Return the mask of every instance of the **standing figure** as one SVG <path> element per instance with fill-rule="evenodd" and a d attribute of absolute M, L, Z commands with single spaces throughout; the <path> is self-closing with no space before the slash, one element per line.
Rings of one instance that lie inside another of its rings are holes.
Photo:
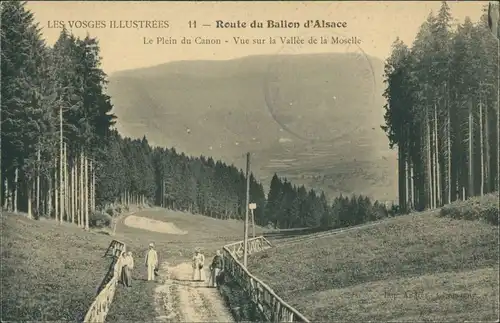
<path fill-rule="evenodd" d="M 124 284 L 124 278 L 123 269 L 125 261 L 126 252 L 124 251 L 119 251 L 119 256 L 116 263 L 117 263 L 118 282 Z"/>
<path fill-rule="evenodd" d="M 201 252 L 199 248 L 196 248 L 195 253 L 192 260 L 193 274 L 193 281 L 205 281 L 203 268 L 204 267 L 205 259 L 204 255 Z"/>
<path fill-rule="evenodd" d="M 147 271 L 148 281 L 154 281 L 155 276 L 154 273 L 155 268 L 158 266 L 158 258 L 157 253 L 154 248 L 154 244 L 150 242 L 149 247 L 149 249 L 146 255 L 145 264 L 147 268 Z"/>
<path fill-rule="evenodd" d="M 212 287 L 217 287 L 219 275 L 224 268 L 224 262 L 221 251 L 217 250 L 212 262 L 210 266 L 210 272 L 211 274 L 209 282 L 209 286 Z"/>
<path fill-rule="evenodd" d="M 130 287 L 130 273 L 128 263 L 128 256 L 126 252 L 122 252 L 120 259 L 119 259 L 121 267 L 120 270 L 120 280 L 122 284 L 126 287 Z"/>
<path fill-rule="evenodd" d="M 132 277 L 132 273 L 134 266 L 134 261 L 132 252 L 129 251 L 127 254 L 126 260 L 128 275 L 128 286 L 131 287 Z"/>

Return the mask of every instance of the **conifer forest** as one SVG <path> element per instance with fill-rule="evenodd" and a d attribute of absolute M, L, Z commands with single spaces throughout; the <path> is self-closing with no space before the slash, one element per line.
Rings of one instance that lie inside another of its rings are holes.
<path fill-rule="evenodd" d="M 440 207 L 457 199 L 461 200 L 499 190 L 499 88 L 498 25 L 488 21 L 488 4 L 483 9 L 483 13 L 479 21 L 475 22 L 468 18 L 461 24 L 454 24 L 447 2 L 442 2 L 439 12 L 430 14 L 421 27 L 411 47 L 398 39 L 394 42 L 391 56 L 386 60 L 385 71 L 386 88 L 384 95 L 387 101 L 384 127 L 391 145 L 398 148 L 399 205 L 402 210 L 420 210 Z"/>

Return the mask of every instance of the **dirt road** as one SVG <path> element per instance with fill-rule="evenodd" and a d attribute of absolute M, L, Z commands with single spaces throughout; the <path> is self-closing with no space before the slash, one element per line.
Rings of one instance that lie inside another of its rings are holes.
<path fill-rule="evenodd" d="M 192 270 L 191 263 L 186 262 L 173 267 L 166 263 L 161 264 L 159 270 L 158 285 L 155 290 L 155 305 L 157 313 L 157 322 L 235 322 L 227 308 L 219 294 L 217 289 L 207 287 L 208 283 L 209 271 L 205 269 L 206 282 L 195 282 L 191 281 Z M 172 223 L 154 220 L 138 216 L 131 215 L 125 219 L 124 224 L 128 226 L 151 231 L 171 234 L 182 235 L 187 234 L 187 231 L 181 230 Z"/>
<path fill-rule="evenodd" d="M 217 289 L 207 287 L 208 283 L 208 270 L 205 272 L 206 282 L 195 282 L 191 281 L 192 269 L 190 263 L 183 263 L 177 266 L 172 267 L 165 263 L 160 267 L 160 284 L 156 289 L 157 320 L 161 322 L 234 322 L 233 317 L 225 306 L 221 297 Z"/>

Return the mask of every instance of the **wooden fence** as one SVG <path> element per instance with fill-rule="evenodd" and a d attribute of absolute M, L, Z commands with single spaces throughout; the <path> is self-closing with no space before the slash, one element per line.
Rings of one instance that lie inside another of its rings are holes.
<path fill-rule="evenodd" d="M 254 238 L 248 239 L 247 243 L 248 249 L 248 253 L 249 255 L 253 253 L 259 252 L 272 247 L 272 245 L 264 236 L 260 236 Z M 223 246 L 227 249 L 238 259 L 241 259 L 244 254 L 244 241 L 239 241 L 234 243 Z"/>
<path fill-rule="evenodd" d="M 113 240 L 107 250 L 104 256 L 110 256 L 114 258 L 111 265 L 98 290 L 98 294 L 91 305 L 84 318 L 84 323 L 103 323 L 109 310 L 111 304 L 113 300 L 117 284 L 119 280 L 121 267 L 121 253 L 126 250 L 125 244 L 117 240 Z"/>
<path fill-rule="evenodd" d="M 225 263 L 225 271 L 230 274 L 251 298 L 254 304 L 267 320 L 271 322 L 310 322 L 308 319 L 274 293 L 272 289 L 263 282 L 251 274 L 238 259 L 242 258 L 244 241 L 234 243 L 230 244 L 223 247 L 223 252 Z M 264 250 L 271 247 L 271 243 L 262 236 L 248 239 L 248 254 L 250 254 Z"/>

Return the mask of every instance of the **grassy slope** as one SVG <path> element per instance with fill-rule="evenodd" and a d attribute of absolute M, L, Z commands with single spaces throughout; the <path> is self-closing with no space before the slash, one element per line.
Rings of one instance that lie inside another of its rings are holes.
<path fill-rule="evenodd" d="M 188 154 L 197 155 L 202 154 L 220 158 L 239 167 L 244 167 L 243 153 L 253 151 L 252 170 L 268 185 L 273 172 L 289 177 L 294 183 L 322 189 L 330 196 L 354 192 L 373 196 L 383 200 L 393 200 L 396 195 L 396 154 L 388 149 L 388 141 L 380 126 L 383 122 L 381 82 L 383 63 L 375 58 L 370 58 L 374 69 L 375 83 L 367 75 L 366 65 L 359 62 L 359 57 L 351 57 L 344 54 L 318 54 L 314 55 L 272 56 L 253 56 L 227 61 L 203 61 L 173 62 L 149 68 L 120 72 L 111 76 L 109 87 L 118 120 L 118 130 L 127 136 L 141 137 L 145 134 L 152 143 L 175 148 Z M 286 132 L 271 117 L 266 100 L 266 92 L 272 109 L 281 122 L 302 136 L 324 140 L 320 142 L 303 141 Z"/>
<path fill-rule="evenodd" d="M 46 321 L 55 320 L 74 321 L 86 313 L 91 303 L 109 265 L 110 260 L 102 257 L 110 241 L 109 236 L 95 233 L 87 233 L 73 226 L 64 224 L 60 226 L 51 221 L 43 220 L 38 221 L 30 220 L 23 216 L 3 213 L 1 222 L 2 229 L 1 234 L 2 244 L 1 257 L 2 261 L 1 270 L 1 299 L 2 321 Z"/>
<path fill-rule="evenodd" d="M 204 247 L 206 258 L 210 260 L 216 249 L 228 242 L 238 240 L 243 230 L 242 222 L 217 220 L 202 216 L 166 211 L 140 211 L 137 215 L 173 222 L 181 229 L 188 231 L 186 235 L 166 235 L 127 227 L 122 224 L 118 224 L 116 237 L 92 232 L 88 233 L 71 225 L 65 224 L 59 226 L 52 221 L 44 220 L 28 220 L 25 216 L 6 214 L 2 214 L 1 299 L 2 321 L 46 321 L 53 320 L 74 321 L 84 315 L 95 297 L 95 293 L 109 266 L 111 259 L 101 258 L 113 238 L 123 241 L 135 255 L 136 265 L 134 285 L 130 291 L 119 286 L 106 321 L 131 321 L 139 322 L 150 321 L 156 317 L 153 294 L 156 284 L 147 284 L 143 257 L 149 242 L 155 242 L 161 260 L 173 263 L 185 260 L 192 255 L 195 246 Z"/>
<path fill-rule="evenodd" d="M 499 237 L 498 228 L 480 221 L 470 221 L 439 218 L 429 212 L 390 219 L 383 224 L 303 243 L 289 247 L 277 248 L 250 257 L 250 270 L 269 284 L 278 294 L 313 321 L 354 321 L 373 320 L 377 321 L 472 320 L 492 320 L 498 318 L 498 241 Z"/>

